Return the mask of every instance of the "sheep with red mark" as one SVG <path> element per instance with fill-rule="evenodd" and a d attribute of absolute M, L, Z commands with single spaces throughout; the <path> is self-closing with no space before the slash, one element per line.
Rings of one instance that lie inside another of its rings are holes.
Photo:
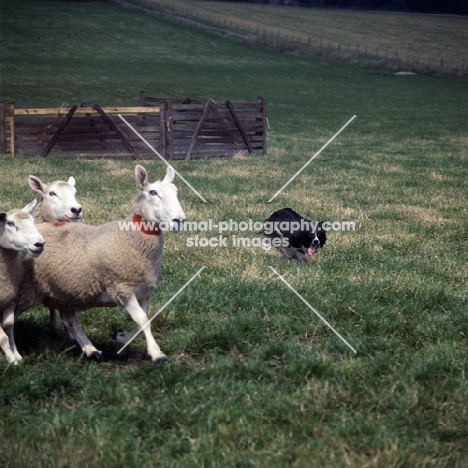
<path fill-rule="evenodd" d="M 29 186 L 35 191 L 40 194 L 36 207 L 33 213 L 34 219 L 36 224 L 47 222 L 51 223 L 56 222 L 72 222 L 81 221 L 83 214 L 82 206 L 76 201 L 76 179 L 72 176 L 66 181 L 57 180 L 47 184 L 43 182 L 36 176 L 30 175 L 28 179 Z M 46 328 L 49 333 L 57 333 L 58 329 L 57 311 L 50 309 L 50 316 L 48 324 Z"/>
<path fill-rule="evenodd" d="M 96 227 L 79 223 L 66 223 L 57 227 L 49 223 L 39 224 L 38 228 L 45 239 L 48 247 L 42 256 L 31 261 L 32 276 L 24 283 L 19 295 L 18 313 L 39 304 L 43 304 L 61 310 L 64 324 L 70 336 L 74 337 L 87 357 L 102 359 L 102 354 L 89 340 L 82 329 L 75 313 L 92 308 L 120 306 L 126 310 L 146 337 L 148 354 L 154 362 L 167 359 L 154 339 L 150 329 L 147 311 L 152 292 L 159 282 L 164 239 L 163 227 L 168 225 L 171 231 L 178 231 L 186 216 L 178 200 L 177 189 L 173 182 L 175 171 L 170 165 L 163 180 L 150 183 L 145 168 L 137 164 L 135 174 L 140 193 L 135 199 L 132 216 L 125 220 L 113 221 Z"/>

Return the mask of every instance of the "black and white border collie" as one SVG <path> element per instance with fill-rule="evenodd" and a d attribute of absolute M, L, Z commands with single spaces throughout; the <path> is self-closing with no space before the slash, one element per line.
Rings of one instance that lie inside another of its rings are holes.
<path fill-rule="evenodd" d="M 273 213 L 269 218 L 265 219 L 261 232 L 263 236 L 271 239 L 271 243 L 289 259 L 296 259 L 300 261 L 307 261 L 307 256 L 311 256 L 318 252 L 326 243 L 326 232 L 322 225 L 327 221 L 314 222 L 303 217 L 290 208 L 283 208 Z"/>

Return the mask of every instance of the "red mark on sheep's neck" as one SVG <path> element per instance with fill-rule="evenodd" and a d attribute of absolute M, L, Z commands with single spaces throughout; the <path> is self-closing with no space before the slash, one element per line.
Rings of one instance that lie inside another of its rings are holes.
<path fill-rule="evenodd" d="M 55 221 L 57 222 L 53 222 L 52 225 L 56 227 L 59 227 L 64 225 L 67 224 L 65 221 Z"/>
<path fill-rule="evenodd" d="M 161 234 L 161 230 L 158 225 L 154 224 L 156 223 L 144 221 L 141 215 L 135 214 L 134 214 L 132 218 L 132 221 L 136 227 L 136 229 L 145 234 L 158 236 Z"/>

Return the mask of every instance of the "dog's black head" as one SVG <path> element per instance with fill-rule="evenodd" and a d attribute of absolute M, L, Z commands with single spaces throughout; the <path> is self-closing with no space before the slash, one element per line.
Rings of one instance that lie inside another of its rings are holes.
<path fill-rule="evenodd" d="M 307 248 L 307 253 L 311 256 L 318 252 L 326 243 L 326 232 L 323 227 L 323 224 L 327 221 L 321 221 L 316 226 L 315 230 L 311 226 L 310 238 L 310 242 Z"/>
<path fill-rule="evenodd" d="M 283 241 L 279 249 L 283 254 L 289 258 L 295 258 L 305 260 L 307 255 L 311 256 L 318 252 L 326 243 L 326 230 L 323 228 L 326 221 L 314 222 L 303 217 L 290 208 L 284 208 L 277 211 L 264 221 L 263 235 L 272 239 L 279 238 Z"/>
<path fill-rule="evenodd" d="M 308 220 L 308 228 L 291 232 L 289 236 L 288 235 L 290 247 L 297 249 L 306 249 L 308 255 L 312 256 L 320 250 L 326 244 L 326 232 L 323 225 L 326 221 L 316 222 Z"/>

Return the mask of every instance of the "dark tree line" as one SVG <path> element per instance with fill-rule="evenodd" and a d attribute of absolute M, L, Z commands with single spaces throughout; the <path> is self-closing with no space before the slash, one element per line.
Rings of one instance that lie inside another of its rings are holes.
<path fill-rule="evenodd" d="M 271 4 L 297 6 L 360 9 L 367 9 L 389 11 L 409 12 L 443 14 L 451 14 L 468 15 L 468 0 L 220 0 L 223 1 L 229 1 L 251 3 Z"/>

